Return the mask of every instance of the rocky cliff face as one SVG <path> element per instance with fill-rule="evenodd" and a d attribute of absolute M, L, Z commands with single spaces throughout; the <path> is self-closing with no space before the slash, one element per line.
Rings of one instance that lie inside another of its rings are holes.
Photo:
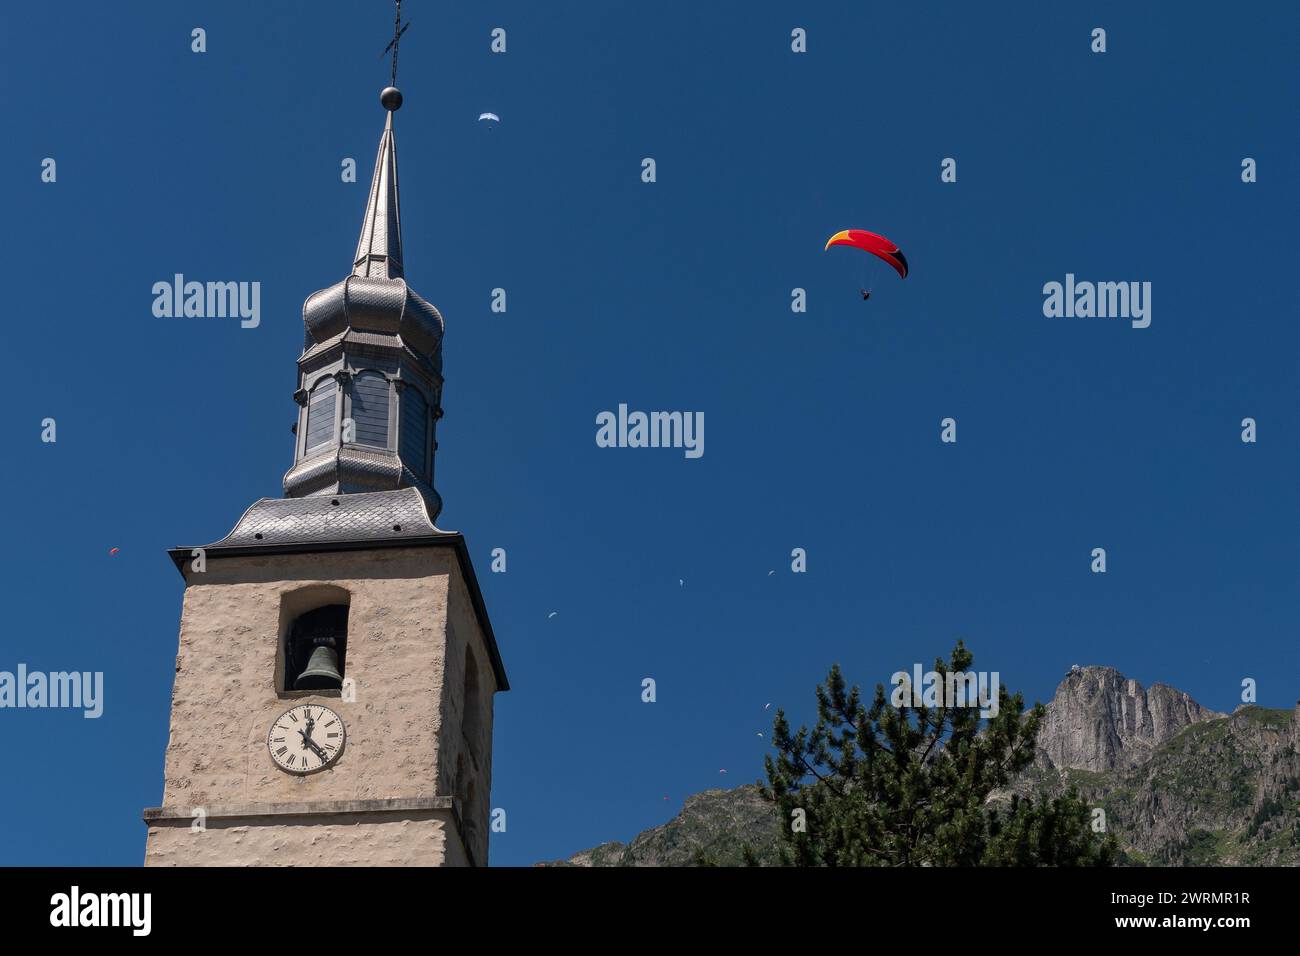
<path fill-rule="evenodd" d="M 1148 690 L 1111 667 L 1092 666 L 1073 669 L 1059 684 L 1038 736 L 1038 763 L 1040 767 L 1100 771 L 1132 768 L 1148 761 L 1157 747 L 1175 737 L 1191 724 L 1223 715 L 1204 709 L 1185 693 L 1157 682 Z"/>
<path fill-rule="evenodd" d="M 1147 690 L 1110 667 L 1086 667 L 1071 671 L 1059 685 L 1041 727 L 1037 760 L 1011 789 L 1037 798 L 1073 788 L 1093 806 L 1104 808 L 1108 829 L 1116 835 L 1129 865 L 1300 865 L 1300 703 L 1294 711 L 1241 706 L 1230 716 L 1207 710 L 1178 690 L 1157 683 Z M 775 813 L 751 784 L 734 790 L 709 790 L 688 799 L 679 816 L 636 837 L 630 844 L 607 843 L 553 865 L 632 866 L 692 865 L 704 858 L 718 865 L 739 865 L 742 845 L 749 843 L 762 863 L 774 860 L 779 833 Z"/>
<path fill-rule="evenodd" d="M 1032 768 L 1013 788 L 1024 794 L 1056 794 L 1072 787 L 1090 804 L 1105 810 L 1108 829 L 1115 833 L 1130 863 L 1161 865 L 1300 865 L 1300 705 L 1294 712 L 1243 705 L 1230 716 L 1220 715 L 1196 722 L 1153 750 L 1146 762 L 1101 773 L 1087 770 Z"/>

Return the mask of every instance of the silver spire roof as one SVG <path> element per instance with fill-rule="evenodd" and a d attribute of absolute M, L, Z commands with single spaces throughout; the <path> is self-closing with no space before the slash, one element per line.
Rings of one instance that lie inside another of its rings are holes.
<path fill-rule="evenodd" d="M 403 261 L 398 190 L 398 173 L 393 128 L 393 111 L 389 110 L 385 127 L 380 141 L 373 178 L 354 262 L 353 276 L 394 279 L 403 277 Z"/>
<path fill-rule="evenodd" d="M 396 154 L 392 115 L 402 104 L 401 92 L 389 87 L 379 97 L 387 112 L 351 275 L 307 298 L 303 308 L 305 347 L 298 361 L 298 388 L 294 396 L 301 408 L 297 426 L 294 463 L 283 479 L 287 497 L 365 493 L 414 487 L 425 497 L 431 519 L 436 519 L 442 504 L 433 484 L 437 421 L 441 416 L 443 319 L 438 310 L 411 290 L 404 279 Z"/>

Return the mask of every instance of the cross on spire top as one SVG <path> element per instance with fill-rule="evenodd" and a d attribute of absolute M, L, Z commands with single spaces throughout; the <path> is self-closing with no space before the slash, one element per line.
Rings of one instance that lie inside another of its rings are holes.
<path fill-rule="evenodd" d="M 391 86 L 395 87 L 397 71 L 400 38 L 410 26 L 410 20 L 404 26 L 401 22 L 401 0 L 396 0 L 396 13 L 394 27 L 394 37 L 381 54 L 381 58 L 392 49 Z"/>

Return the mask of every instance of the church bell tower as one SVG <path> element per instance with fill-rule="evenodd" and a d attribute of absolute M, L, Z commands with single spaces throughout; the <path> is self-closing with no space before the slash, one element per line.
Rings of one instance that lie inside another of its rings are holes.
<path fill-rule="evenodd" d="M 248 508 L 227 537 L 203 547 L 174 548 L 169 554 L 186 581 L 161 806 L 146 810 L 146 865 L 487 865 L 494 694 L 509 686 L 463 536 L 434 526 L 442 504 L 433 484 L 436 425 L 441 416 L 443 316 L 405 284 L 393 115 L 403 103 L 400 91 L 390 86 L 380 96 L 387 114 L 351 274 L 304 303 L 305 348 L 298 360 L 294 462 L 283 480 L 285 498 L 263 498 Z"/>

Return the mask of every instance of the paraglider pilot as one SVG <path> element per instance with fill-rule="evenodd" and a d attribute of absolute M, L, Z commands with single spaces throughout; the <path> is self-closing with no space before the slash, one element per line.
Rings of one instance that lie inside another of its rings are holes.
<path fill-rule="evenodd" d="M 862 250 L 882 260 L 892 267 L 902 278 L 906 279 L 909 269 L 908 262 L 898 246 L 883 236 L 863 230 L 851 229 L 838 232 L 829 239 L 825 246 L 827 250 L 836 245 L 852 246 Z M 872 290 L 860 287 L 860 293 L 864 302 L 870 298 Z"/>

